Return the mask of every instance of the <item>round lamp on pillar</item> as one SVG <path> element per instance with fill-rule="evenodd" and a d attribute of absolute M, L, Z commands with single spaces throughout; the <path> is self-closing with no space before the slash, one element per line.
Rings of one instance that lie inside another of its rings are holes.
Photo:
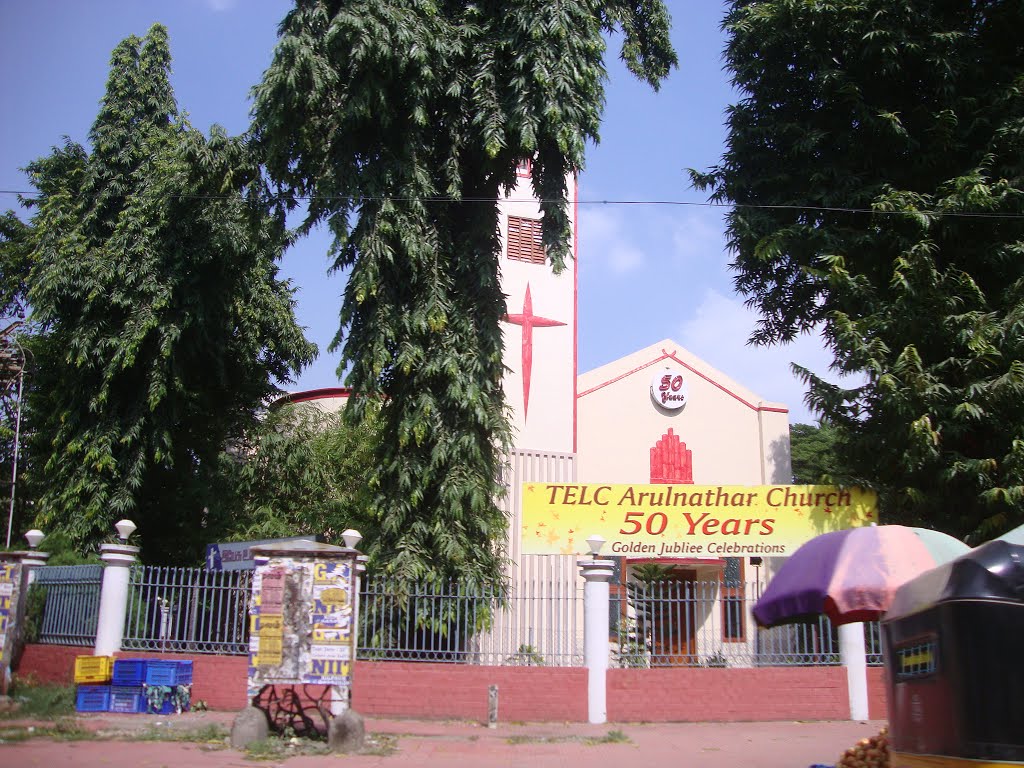
<path fill-rule="evenodd" d="M 28 552 L 23 553 L 21 559 L 22 564 L 27 572 L 27 578 L 28 584 L 32 584 L 35 579 L 37 569 L 45 565 L 51 554 L 38 550 L 38 547 L 45 537 L 45 535 L 40 529 L 33 529 L 23 534 L 29 546 Z"/>
<path fill-rule="evenodd" d="M 607 540 L 600 536 L 595 534 L 587 538 L 586 541 L 593 557 L 596 559 L 600 553 L 600 551 Z"/>
<path fill-rule="evenodd" d="M 127 542 L 128 538 L 133 534 L 138 527 L 131 520 L 123 519 L 114 524 L 121 542 Z"/>
<path fill-rule="evenodd" d="M 363 537 L 360 532 L 354 529 L 346 529 L 342 534 L 342 538 L 347 548 L 351 549 L 355 549 Z"/>

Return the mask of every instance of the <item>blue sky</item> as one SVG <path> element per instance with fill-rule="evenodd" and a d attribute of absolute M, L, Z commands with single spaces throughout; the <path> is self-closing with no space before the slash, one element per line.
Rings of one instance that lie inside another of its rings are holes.
<path fill-rule="evenodd" d="M 745 344 L 757 318 L 733 291 L 724 242 L 722 209 L 704 205 L 706 196 L 690 188 L 686 168 L 707 168 L 719 160 L 725 142 L 724 112 L 734 96 L 722 67 L 721 4 L 710 1 L 668 0 L 674 23 L 673 39 L 682 63 L 657 94 L 633 79 L 617 61 L 617 47 L 610 50 L 606 109 L 600 144 L 589 149 L 586 168 L 580 179 L 580 227 L 579 366 L 583 372 L 669 337 L 768 400 L 788 404 L 791 424 L 813 420 L 803 404 L 803 387 L 788 370 L 791 360 L 824 374 L 830 360 L 814 336 L 783 348 L 757 349 Z M 291 4 L 283 0 L 0 0 L 0 100 L 6 115 L 0 122 L 0 190 L 29 190 L 22 168 L 68 136 L 84 144 L 104 89 L 111 49 L 129 34 L 143 35 L 157 21 L 168 27 L 173 54 L 173 82 L 180 107 L 188 113 L 194 126 L 204 131 L 217 122 L 234 135 L 248 128 L 249 90 L 270 62 L 278 23 Z M 303 389 L 337 385 L 337 357 L 325 351 L 336 330 L 343 278 L 327 276 L 326 237 L 316 233 L 285 254 L 281 271 L 298 286 L 298 315 L 310 338 L 321 347 L 321 357 L 292 388 Z M 605 204 L 598 201 L 677 201 L 686 205 Z M 0 210 L 17 207 L 15 196 L 0 192 Z"/>

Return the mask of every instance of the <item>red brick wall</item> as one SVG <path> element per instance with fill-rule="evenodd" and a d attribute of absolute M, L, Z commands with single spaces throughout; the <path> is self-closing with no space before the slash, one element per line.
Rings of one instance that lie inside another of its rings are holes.
<path fill-rule="evenodd" d="M 888 719 L 886 677 L 884 667 L 868 667 L 868 695 L 869 719 Z"/>
<path fill-rule="evenodd" d="M 820 720 L 849 718 L 846 672 L 842 667 L 774 667 L 749 669 L 612 669 L 607 676 L 608 719 L 612 722 L 650 721 L 724 721 L 800 719 Z M 580 668 L 528 667 L 488 667 L 469 665 L 359 661 L 355 665 L 353 707 L 366 716 L 486 721 L 489 685 L 499 686 L 499 721 L 587 721 L 587 670 Z M 246 706 L 247 657 L 219 656 L 130 652 L 117 655 L 123 658 L 193 659 L 193 700 L 205 700 L 212 709 L 236 710 Z M 32 675 L 41 682 L 72 682 L 75 656 L 91 654 L 92 648 L 49 645 L 27 645 L 16 672 L 20 675 Z M 884 669 L 873 667 L 868 670 L 869 714 L 872 719 L 887 718 Z"/>
<path fill-rule="evenodd" d="M 26 644 L 15 668 L 16 675 L 33 679 L 40 683 L 53 684 L 69 684 L 73 682 L 75 658 L 80 655 L 92 655 L 92 647 Z"/>
<path fill-rule="evenodd" d="M 564 721 L 587 722 L 587 670 L 580 668 L 548 667 L 492 667 L 469 665 L 358 661 L 354 673 L 353 708 L 365 715 L 411 717 L 434 719 L 453 718 L 486 721 L 488 710 L 488 690 L 490 685 L 498 685 L 498 720 L 504 722 L 529 721 Z"/>
<path fill-rule="evenodd" d="M 133 658 L 193 660 L 193 677 L 192 700 L 204 700 L 210 708 L 225 710 L 241 709 L 246 705 L 247 657 L 135 652 L 122 652 L 114 656 L 118 658 Z M 18 675 L 32 676 L 41 683 L 72 683 L 74 679 L 74 659 L 80 655 L 92 655 L 93 648 L 53 645 L 30 644 L 25 646 L 16 671 Z"/>
<path fill-rule="evenodd" d="M 748 669 L 665 668 L 661 669 L 609 669 L 607 686 L 608 720 L 615 722 L 642 721 L 737 721 L 799 719 L 818 720 L 847 719 L 849 715 L 845 669 L 837 667 L 769 667 Z"/>

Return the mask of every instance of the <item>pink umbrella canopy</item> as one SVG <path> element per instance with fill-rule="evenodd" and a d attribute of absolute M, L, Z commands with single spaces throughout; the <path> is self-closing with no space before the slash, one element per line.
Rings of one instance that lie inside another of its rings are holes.
<path fill-rule="evenodd" d="M 752 610 L 755 618 L 761 626 L 772 626 L 820 614 L 826 614 L 835 625 L 877 619 L 887 610 L 900 586 L 922 573 L 968 552 L 966 544 L 940 532 L 896 525 L 873 525 L 822 534 L 805 543 L 790 557 L 774 576 Z"/>

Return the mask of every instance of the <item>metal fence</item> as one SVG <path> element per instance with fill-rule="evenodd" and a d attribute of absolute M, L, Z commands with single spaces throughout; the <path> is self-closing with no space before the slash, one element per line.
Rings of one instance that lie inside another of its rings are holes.
<path fill-rule="evenodd" d="M 488 592 L 471 594 L 457 584 L 438 586 L 417 586 L 406 594 L 396 594 L 388 580 L 377 578 L 366 581 L 361 591 L 357 652 L 358 658 L 472 663 L 484 665 L 527 666 L 581 666 L 583 662 L 582 638 L 582 592 L 574 584 L 558 589 L 545 589 L 543 595 Z"/>
<path fill-rule="evenodd" d="M 621 667 L 691 666 L 722 667 L 809 665 L 838 665 L 840 661 L 837 631 L 827 617 L 821 616 L 801 622 L 772 628 L 758 628 L 751 613 L 759 588 L 756 583 L 700 582 L 680 580 L 646 583 L 631 583 L 610 603 L 613 647 L 612 664 Z M 882 664 L 879 624 L 865 623 L 865 637 L 869 665 Z"/>
<path fill-rule="evenodd" d="M 27 618 L 29 626 L 28 636 L 36 642 L 65 645 L 93 645 L 96 637 L 99 608 L 99 601 L 103 567 L 99 565 L 82 565 L 78 566 L 51 566 L 38 569 L 29 592 Z"/>
<path fill-rule="evenodd" d="M 217 654 L 247 654 L 249 634 L 248 610 L 252 571 L 209 571 L 199 568 L 178 568 L 137 566 L 132 569 L 124 637 L 122 647 L 127 650 L 168 651 Z"/>
<path fill-rule="evenodd" d="M 359 658 L 503 665 L 581 666 L 583 662 L 583 588 L 579 582 L 525 584 L 509 593 L 471 593 L 456 584 L 434 587 L 418 586 L 400 594 L 385 578 L 368 578 L 361 587 L 357 651 Z M 758 587 L 755 583 L 667 581 L 616 586 L 610 605 L 610 636 L 614 667 L 835 665 L 840 663 L 837 633 L 826 617 L 770 629 L 757 628 L 751 614 Z M 135 566 L 132 570 L 123 649 L 247 655 L 249 636 L 248 608 L 252 573 L 248 571 L 214 572 L 198 569 Z M 101 566 L 41 567 L 34 590 L 45 590 L 45 608 L 41 609 L 38 642 L 89 645 L 95 641 Z M 878 622 L 865 624 L 869 664 L 881 664 Z"/>

